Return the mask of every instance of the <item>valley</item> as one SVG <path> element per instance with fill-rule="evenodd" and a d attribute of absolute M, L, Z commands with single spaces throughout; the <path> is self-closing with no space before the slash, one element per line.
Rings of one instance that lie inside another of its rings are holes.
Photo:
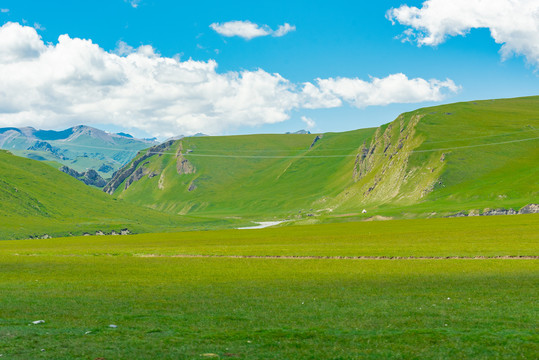
<path fill-rule="evenodd" d="M 83 173 L 62 168 L 69 176 L 42 162 L 19 158 L 5 152 L 0 155 L 2 171 L 2 200 L 0 235 L 3 239 L 119 232 L 127 228 L 131 233 L 255 226 L 253 222 L 286 221 L 279 226 L 373 220 L 528 213 L 537 212 L 539 200 L 539 96 L 451 104 L 421 109 L 400 115 L 396 120 L 381 127 L 337 133 L 313 134 L 269 134 L 234 136 L 196 136 L 167 141 L 135 153 L 106 146 L 97 148 L 125 160 L 129 152 L 135 157 L 119 169 L 101 191 L 92 186 L 97 180 L 102 187 L 105 183 L 92 168 Z M 96 132 L 106 139 L 123 137 Z M 55 133 L 55 137 L 67 136 Z"/>

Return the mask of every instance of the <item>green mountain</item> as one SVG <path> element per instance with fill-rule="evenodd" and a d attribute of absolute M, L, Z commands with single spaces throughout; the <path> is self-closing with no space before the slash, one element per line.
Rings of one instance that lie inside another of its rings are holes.
<path fill-rule="evenodd" d="M 124 201 L 115 199 L 99 190 L 84 184 L 80 181 L 41 162 L 15 156 L 4 150 L 0 150 L 0 240 L 19 238 L 75 235 L 117 232 L 144 232 L 198 229 L 209 227 L 231 226 L 232 220 L 217 220 L 184 216 L 167 215 L 147 208 L 142 208 Z"/>
<path fill-rule="evenodd" d="M 37 130 L 31 127 L 19 128 L 0 128 L 0 148 L 8 150 L 14 154 L 36 160 L 45 161 L 58 168 L 63 165 L 75 171 L 83 173 L 89 170 L 95 170 L 102 178 L 111 178 L 114 172 L 131 160 L 139 150 L 144 149 L 156 144 L 154 140 L 135 139 L 131 135 L 123 133 L 113 134 L 87 126 L 80 125 L 62 131 L 44 130 Z"/>
<path fill-rule="evenodd" d="M 273 218 L 291 218 L 311 222 L 352 217 L 390 216 L 394 217 L 441 216 L 459 212 L 477 214 L 500 208 L 513 208 L 517 210 L 528 204 L 539 202 L 539 97 L 532 97 L 468 102 L 425 108 L 400 115 L 395 121 L 380 127 L 339 133 L 231 136 L 221 137 L 194 137 L 170 141 L 140 153 L 110 181 L 105 191 L 129 202 L 174 214 L 193 214 L 222 217 L 237 217 L 254 219 Z"/>

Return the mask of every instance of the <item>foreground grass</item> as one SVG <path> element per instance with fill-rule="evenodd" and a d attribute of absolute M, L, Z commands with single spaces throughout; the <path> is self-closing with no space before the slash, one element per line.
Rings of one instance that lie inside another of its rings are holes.
<path fill-rule="evenodd" d="M 539 350 L 537 293 L 539 289 L 538 260 L 483 259 L 479 260 L 377 260 L 140 257 L 135 254 L 173 255 L 181 253 L 243 255 L 248 254 L 339 255 L 398 254 L 402 256 L 424 254 L 439 256 L 458 254 L 469 256 L 504 254 L 536 256 L 539 252 L 537 235 L 539 216 L 531 215 L 456 219 L 441 219 L 294 227 L 246 231 L 195 232 L 191 233 L 12 241 L 0 242 L 0 354 L 7 359 L 96 359 L 201 359 L 211 357 L 252 359 L 455 358 L 534 358 Z M 32 321 L 43 319 L 43 324 L 29 325 Z"/>
<path fill-rule="evenodd" d="M 527 260 L 364 260 L 360 261 L 338 260 L 201 259 L 109 257 L 75 258 L 2 258 L 0 332 L 0 347 L 5 358 L 160 358 L 164 359 L 197 358 L 203 353 L 233 354 L 241 358 L 355 358 L 359 357 L 484 358 L 532 358 L 537 349 L 537 262 Z M 45 324 L 29 326 L 30 321 L 44 319 Z M 119 325 L 115 330 L 109 324 Z"/>

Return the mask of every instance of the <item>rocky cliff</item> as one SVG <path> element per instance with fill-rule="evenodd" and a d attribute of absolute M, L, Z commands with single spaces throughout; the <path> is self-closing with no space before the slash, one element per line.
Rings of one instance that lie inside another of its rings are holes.
<path fill-rule="evenodd" d="M 66 166 L 62 166 L 59 170 L 83 182 L 87 185 L 95 186 L 99 188 L 103 188 L 106 184 L 106 180 L 101 177 L 95 170 L 91 169 L 84 172 L 78 172 Z"/>

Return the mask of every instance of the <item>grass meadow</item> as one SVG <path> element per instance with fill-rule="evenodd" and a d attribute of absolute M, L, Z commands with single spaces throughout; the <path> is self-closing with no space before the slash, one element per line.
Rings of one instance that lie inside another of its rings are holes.
<path fill-rule="evenodd" d="M 461 359 L 534 358 L 539 352 L 537 295 L 539 290 L 539 215 L 409 220 L 282 227 L 258 230 L 208 231 L 124 236 L 80 237 L 40 240 L 0 241 L 0 353 L 3 359 L 196 359 L 213 358 L 264 359 L 457 358 Z M 339 256 L 400 257 L 418 257 L 414 259 L 352 259 Z M 295 256 L 299 258 L 272 258 L 268 256 Z M 463 257 L 459 259 L 438 259 L 447 256 Z M 45 320 L 42 324 L 32 325 L 35 320 Z M 330 258 L 304 258 L 309 256 L 326 256 Z"/>

